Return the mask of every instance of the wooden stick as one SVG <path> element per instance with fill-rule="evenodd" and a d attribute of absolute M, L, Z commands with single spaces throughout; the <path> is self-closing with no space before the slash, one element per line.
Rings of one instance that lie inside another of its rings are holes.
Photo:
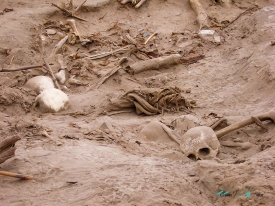
<path fill-rule="evenodd" d="M 139 8 L 146 0 L 141 0 L 135 7 L 135 8 Z"/>
<path fill-rule="evenodd" d="M 0 72 L 10 72 L 19 71 L 31 69 L 40 68 L 44 66 L 45 65 L 34 65 L 30 66 L 27 66 L 15 69 L 10 70 L 8 69 L 4 69 L 0 70 Z"/>
<path fill-rule="evenodd" d="M 33 178 L 33 177 L 20 174 L 10 172 L 4 171 L 0 171 L 0 175 L 8 176 L 11 177 L 18 178 L 22 180 L 32 180 Z"/>
<path fill-rule="evenodd" d="M 53 3 L 52 4 L 52 5 L 64 12 L 70 17 L 72 17 L 79 20 L 83 21 L 87 21 L 86 22 L 88 21 L 77 16 L 71 12 L 64 8 L 60 7 L 57 5 Z"/>
<path fill-rule="evenodd" d="M 50 66 L 46 61 L 44 57 L 42 57 L 42 61 L 43 60 L 45 65 L 51 76 L 56 86 L 60 91 L 61 89 L 57 80 L 55 76 L 52 71 L 51 67 Z"/>
<path fill-rule="evenodd" d="M 84 2 L 85 4 L 87 0 L 85 0 L 72 12 L 75 13 L 84 5 Z"/>
<path fill-rule="evenodd" d="M 181 55 L 179 54 L 173 54 L 169 56 L 160 57 L 143 61 L 139 61 L 129 65 L 129 66 L 126 67 L 126 71 L 130 73 L 131 74 L 136 74 L 144 71 L 151 70 L 156 70 L 162 68 L 160 67 L 165 67 L 170 65 L 177 64 L 181 63 Z"/>

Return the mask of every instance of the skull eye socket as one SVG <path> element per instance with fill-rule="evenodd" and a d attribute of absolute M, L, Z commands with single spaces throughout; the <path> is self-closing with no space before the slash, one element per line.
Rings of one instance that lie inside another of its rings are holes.
<path fill-rule="evenodd" d="M 189 154 L 188 157 L 190 159 L 196 161 L 196 156 L 193 154 Z"/>
<path fill-rule="evenodd" d="M 202 148 L 199 150 L 199 154 L 203 156 L 209 155 L 210 153 L 210 149 L 208 148 Z"/>

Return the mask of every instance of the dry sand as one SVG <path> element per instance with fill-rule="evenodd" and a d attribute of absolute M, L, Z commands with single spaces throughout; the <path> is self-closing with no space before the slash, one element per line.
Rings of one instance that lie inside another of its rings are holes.
<path fill-rule="evenodd" d="M 82 37 L 89 37 L 93 41 L 87 46 L 66 44 L 62 52 L 71 74 L 87 85 L 71 86 L 67 93 L 70 99 L 71 106 L 68 110 L 54 114 L 43 114 L 31 107 L 36 95 L 33 91 L 25 89 L 23 85 L 30 77 L 47 74 L 45 70 L 41 68 L 30 70 L 0 73 L 0 124 L 1 140 L 9 136 L 18 135 L 22 139 L 17 144 L 16 156 L 1 164 L 0 170 L 21 173 L 33 176 L 35 180 L 23 181 L 0 175 L 0 205 L 130 205 L 182 205 L 186 206 L 219 205 L 275 205 L 275 123 L 265 122 L 268 132 L 255 125 L 246 127 L 221 138 L 223 140 L 250 142 L 254 145 L 247 151 L 237 147 L 221 147 L 218 158 L 222 160 L 233 160 L 231 164 L 207 160 L 193 161 L 184 156 L 176 145 L 150 142 L 138 138 L 139 131 L 152 120 L 160 120 L 166 123 L 187 112 L 171 113 L 167 112 L 162 115 L 144 116 L 133 113 L 125 113 L 109 116 L 100 113 L 111 98 L 119 96 L 132 89 L 146 87 L 152 88 L 177 87 L 183 89 L 185 98 L 196 100 L 199 107 L 189 111 L 201 120 L 203 125 L 208 125 L 221 117 L 227 118 L 230 124 L 254 115 L 273 110 L 275 97 L 275 47 L 270 44 L 274 41 L 275 25 L 275 0 L 236 0 L 227 7 L 222 7 L 213 1 L 207 0 L 201 2 L 210 17 L 220 23 L 235 21 L 223 29 L 215 27 L 215 34 L 221 38 L 221 43 L 215 43 L 213 37 L 197 37 L 198 27 L 195 21 L 196 17 L 187 0 L 149 0 L 136 10 L 129 3 L 125 6 L 114 0 L 88 0 L 79 15 L 88 22 L 75 21 Z M 41 28 L 68 19 L 50 3 L 60 3 L 53 0 L 0 0 L 0 69 L 12 69 L 28 65 L 36 65 L 43 64 L 35 39 Z M 97 82 L 102 75 L 112 68 L 121 56 L 130 56 L 134 62 L 139 60 L 134 54 L 126 53 L 98 60 L 91 60 L 86 58 L 72 59 L 69 55 L 78 53 L 78 55 L 88 54 L 91 49 L 97 50 L 89 55 L 118 48 L 126 43 L 121 39 L 128 33 L 140 41 L 144 41 L 153 32 L 159 33 L 143 48 L 150 57 L 163 56 L 178 52 L 184 55 L 191 53 L 204 54 L 205 58 L 193 64 L 177 65 L 132 75 L 121 69 L 97 89 L 86 91 L 89 86 Z M 46 36 L 45 55 L 49 55 L 60 37 L 56 35 Z M 58 69 L 57 61 L 51 61 L 55 73 Z M 221 189 L 229 194 L 225 196 L 216 195 Z M 109 129 L 101 127 L 104 122 Z M 53 27 L 59 32 L 64 32 L 59 28 Z M 76 5 L 82 1 L 74 0 Z M 44 136 L 46 130 L 49 136 Z"/>

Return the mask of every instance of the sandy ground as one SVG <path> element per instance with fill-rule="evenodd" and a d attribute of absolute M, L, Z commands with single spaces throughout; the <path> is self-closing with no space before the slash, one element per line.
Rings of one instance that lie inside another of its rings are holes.
<path fill-rule="evenodd" d="M 275 125 L 271 122 L 264 122 L 268 129 L 267 131 L 254 124 L 224 136 L 220 140 L 247 142 L 253 143 L 249 150 L 243 150 L 239 147 L 221 147 L 217 156 L 222 162 L 211 160 L 193 161 L 186 157 L 176 144 L 149 142 L 138 137 L 139 131 L 152 120 L 159 120 L 167 124 L 187 111 L 166 112 L 162 115 L 144 116 L 133 113 L 123 113 L 109 116 L 101 113 L 110 99 L 124 94 L 133 88 L 153 88 L 178 87 L 182 89 L 184 97 L 197 102 L 198 107 L 187 112 L 200 119 L 202 125 L 209 125 L 221 117 L 227 118 L 227 124 L 231 124 L 252 116 L 273 110 L 275 97 L 275 47 L 270 44 L 274 41 L 275 23 L 275 2 L 271 0 L 236 0 L 227 7 L 208 0 L 200 1 L 210 17 L 226 28 L 211 27 L 222 40 L 218 44 L 212 36 L 198 36 L 198 25 L 195 21 L 196 17 L 187 0 L 148 0 L 140 9 L 134 9 L 131 4 L 123 5 L 114 0 L 88 0 L 78 15 L 88 21 L 75 21 L 82 36 L 91 40 L 87 45 L 65 43 L 62 52 L 71 74 L 84 84 L 70 86 L 70 91 L 64 91 L 69 95 L 71 105 L 69 109 L 55 114 L 43 113 L 31 107 L 37 94 L 23 87 L 25 82 L 33 76 L 48 74 L 43 68 L 13 72 L 1 72 L 0 77 L 0 125 L 1 139 L 15 135 L 21 138 L 17 145 L 16 156 L 1 164 L 0 169 L 33 176 L 35 180 L 23 181 L 0 175 L 0 205 L 168 205 L 199 205 L 275 205 Z M 50 4 L 58 2 L 51 0 L 0 0 L 0 69 L 13 69 L 29 65 L 43 65 L 36 41 L 37 35 L 42 33 L 45 38 L 45 56 L 49 55 L 62 34 L 66 32 L 55 26 L 67 19 L 61 11 Z M 193 64 L 181 64 L 132 75 L 121 69 L 97 89 L 87 89 L 98 81 L 101 76 L 114 67 L 119 58 L 124 56 L 129 57 L 135 62 L 145 58 L 150 58 L 169 55 L 173 53 L 187 55 L 191 53 L 201 54 L 206 57 Z M 154 31 L 158 34 L 143 48 L 141 57 L 128 52 L 97 60 L 91 60 L 87 58 L 71 58 L 87 54 L 91 55 L 116 49 L 128 44 L 124 39 L 127 32 L 139 42 L 144 42 Z M 44 28 L 52 28 L 60 33 L 53 35 L 45 35 Z M 50 61 L 55 73 L 59 68 L 57 61 Z M 216 194 L 222 190 L 228 194 L 224 196 Z M 74 0 L 76 5 L 82 2 Z M 45 130 L 49 136 L 45 136 Z"/>

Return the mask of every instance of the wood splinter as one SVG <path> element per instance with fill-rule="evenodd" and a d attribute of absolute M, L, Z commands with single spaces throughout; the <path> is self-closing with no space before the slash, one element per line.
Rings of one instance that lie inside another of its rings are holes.
<path fill-rule="evenodd" d="M 82 21 L 86 21 L 86 20 L 79 17 L 74 14 L 74 12 L 72 12 L 55 4 L 53 2 L 52 5 L 64 12 L 67 16 L 77 19 Z"/>

